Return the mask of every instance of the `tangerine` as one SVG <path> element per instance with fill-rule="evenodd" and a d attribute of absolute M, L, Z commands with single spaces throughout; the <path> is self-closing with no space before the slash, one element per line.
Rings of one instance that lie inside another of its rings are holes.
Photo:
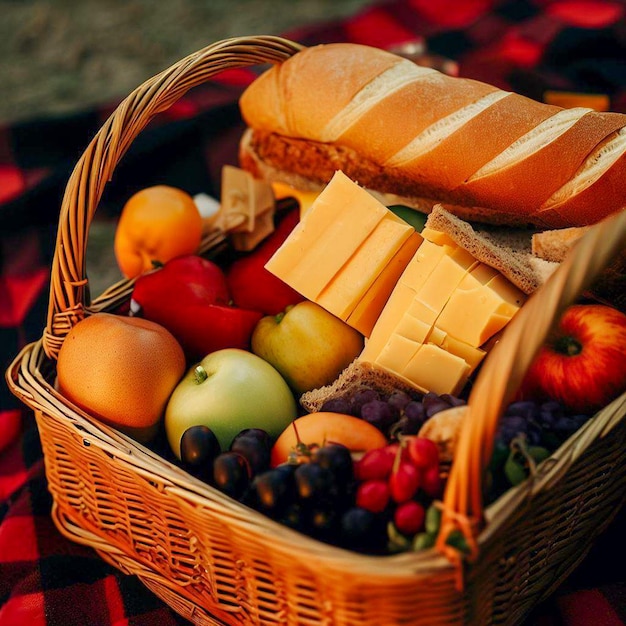
<path fill-rule="evenodd" d="M 195 253 L 200 245 L 203 227 L 203 220 L 193 198 L 183 190 L 165 185 L 157 185 L 140 190 L 129 198 L 123 208 L 116 229 L 114 241 L 115 256 L 121 272 L 127 278 L 132 278 L 151 269 L 157 264 L 164 264 L 171 259 L 179 256 Z"/>

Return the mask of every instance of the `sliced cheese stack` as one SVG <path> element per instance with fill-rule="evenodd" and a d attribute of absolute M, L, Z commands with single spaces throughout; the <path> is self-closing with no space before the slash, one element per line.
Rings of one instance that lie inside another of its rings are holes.
<path fill-rule="evenodd" d="M 399 278 L 423 240 L 415 229 L 397 216 L 360 186 L 338 171 L 313 203 L 294 230 L 264 267 L 308 299 L 317 303 L 368 337 Z"/>
<path fill-rule="evenodd" d="M 425 228 L 422 232 L 424 240 L 404 271 L 374 327 L 359 360 L 373 363 L 399 377 L 423 392 L 458 394 L 485 355 L 484 343 L 504 327 L 524 302 L 525 295 L 496 270 L 478 261 L 444 233 Z"/>

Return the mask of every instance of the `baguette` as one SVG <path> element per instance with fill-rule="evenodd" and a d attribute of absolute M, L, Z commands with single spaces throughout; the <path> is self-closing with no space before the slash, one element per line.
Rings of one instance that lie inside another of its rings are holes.
<path fill-rule="evenodd" d="M 240 166 L 265 180 L 285 182 L 301 189 L 321 189 L 338 169 L 371 191 L 394 195 L 396 201 L 428 213 L 437 202 L 464 220 L 548 229 L 590 225 L 625 206 L 626 155 L 626 114 L 598 112 L 582 107 L 567 109 L 542 103 L 475 80 L 452 77 L 377 48 L 355 44 L 336 43 L 307 48 L 261 75 L 241 94 L 240 109 L 248 128 L 240 143 Z"/>

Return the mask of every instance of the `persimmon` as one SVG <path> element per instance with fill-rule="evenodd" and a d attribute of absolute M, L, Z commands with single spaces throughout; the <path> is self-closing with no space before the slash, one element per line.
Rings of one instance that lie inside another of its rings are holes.
<path fill-rule="evenodd" d="M 139 441 L 146 442 L 153 437 L 163 416 L 168 399 L 185 372 L 186 364 L 182 348 L 170 332 L 158 324 L 141 318 L 120 316 L 101 312 L 85 318 L 77 323 L 67 335 L 59 352 L 57 363 L 58 390 L 69 400 L 92 416 L 125 432 Z"/>
<path fill-rule="evenodd" d="M 385 446 L 387 442 L 385 437 L 381 431 L 371 424 L 360 418 L 346 414 L 327 411 L 321 411 L 305 415 L 295 420 L 285 429 L 274 443 L 271 454 L 271 462 L 272 468 L 287 461 L 291 452 L 296 450 L 299 443 L 308 446 L 321 446 L 325 444 L 336 443 L 344 445 L 353 452 L 358 453 Z"/>
<path fill-rule="evenodd" d="M 183 190 L 165 185 L 157 185 L 140 190 L 129 198 L 123 208 L 116 229 L 114 241 L 114 252 L 119 267 L 124 277 L 131 278 L 153 268 L 155 264 L 163 264 L 173 258 L 196 252 L 201 242 L 203 223 L 200 213 L 192 197 Z"/>

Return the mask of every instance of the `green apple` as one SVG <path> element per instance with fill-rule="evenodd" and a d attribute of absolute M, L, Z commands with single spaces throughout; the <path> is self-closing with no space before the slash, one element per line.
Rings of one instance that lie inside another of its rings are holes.
<path fill-rule="evenodd" d="M 263 429 L 273 438 L 277 437 L 297 415 L 297 408 L 294 396 L 287 384 L 277 370 L 264 360 L 250 352 L 240 349 L 228 348 L 212 352 L 188 371 L 173 391 L 166 407 L 164 422 L 166 435 L 173 451 L 180 459 L 180 441 L 185 430 L 196 425 L 205 425 L 214 432 L 223 451 L 228 450 L 233 439 L 241 430 L 254 427 Z"/>
<path fill-rule="evenodd" d="M 359 332 L 319 305 L 310 301 L 304 301 L 284 309 L 284 313 L 262 318 L 254 328 L 251 340 L 252 351 L 274 366 L 282 375 L 294 392 L 299 395 L 305 392 L 331 383 L 361 352 L 364 346 L 364 338 Z"/>

